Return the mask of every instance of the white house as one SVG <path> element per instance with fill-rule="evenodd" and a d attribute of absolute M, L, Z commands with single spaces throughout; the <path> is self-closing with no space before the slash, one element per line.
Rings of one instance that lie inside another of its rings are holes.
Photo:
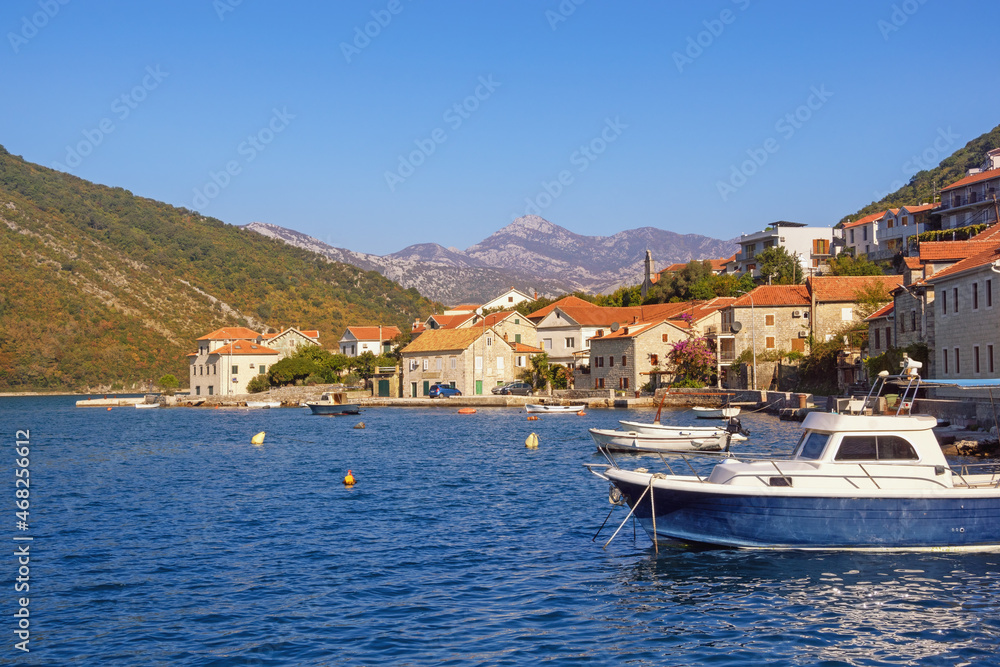
<path fill-rule="evenodd" d="M 878 235 L 880 227 L 879 223 L 885 215 L 884 211 L 865 216 L 855 221 L 844 224 L 841 228 L 845 247 L 850 250 L 855 257 L 866 256 L 877 254 L 879 247 Z"/>
<path fill-rule="evenodd" d="M 400 331 L 396 326 L 386 325 L 375 325 L 371 326 L 352 326 L 348 327 L 339 342 L 340 353 L 350 357 L 355 357 L 369 351 L 376 356 L 391 351 L 392 340 L 400 335 Z"/>
<path fill-rule="evenodd" d="M 283 357 L 282 353 L 260 343 L 260 334 L 244 327 L 228 327 L 217 330 L 198 339 L 198 352 L 189 354 L 189 384 L 192 395 L 203 396 L 243 394 L 250 379 L 259 374 L 265 374 L 269 368 Z"/>
<path fill-rule="evenodd" d="M 520 303 L 533 301 L 532 297 L 512 287 L 509 290 L 486 303 L 482 305 L 482 310 L 485 311 L 501 308 L 505 310 L 512 310 Z"/>
<path fill-rule="evenodd" d="M 810 227 L 802 223 L 783 221 L 777 221 L 768 226 L 765 230 L 747 235 L 742 235 L 740 241 L 740 251 L 736 256 L 736 269 L 740 274 L 750 270 L 753 276 L 759 276 L 756 255 L 772 247 L 784 247 L 791 255 L 796 256 L 804 272 L 808 273 L 810 268 L 818 269 L 823 261 L 831 257 L 831 247 L 834 236 L 833 227 Z"/>

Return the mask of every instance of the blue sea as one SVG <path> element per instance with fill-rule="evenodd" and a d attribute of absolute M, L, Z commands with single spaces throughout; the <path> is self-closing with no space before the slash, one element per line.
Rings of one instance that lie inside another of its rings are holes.
<path fill-rule="evenodd" d="M 628 522 L 607 548 L 603 547 L 628 510 L 609 505 L 607 484 L 582 466 L 601 459 L 587 433 L 589 427 L 615 428 L 619 419 L 650 419 L 651 410 L 591 410 L 585 415 L 544 415 L 532 422 L 518 409 L 481 409 L 474 415 L 458 415 L 455 408 L 374 408 L 352 417 L 318 417 L 303 409 L 82 409 L 69 397 L 0 398 L 6 452 L 2 530 L 9 547 L 0 567 L 7 584 L 0 589 L 0 664 L 63 665 L 987 665 L 1000 663 L 1000 554 L 861 554 L 655 549 L 645 533 Z M 739 448 L 758 453 L 789 449 L 801 425 L 753 413 L 742 417 L 753 436 Z M 30 430 L 30 512 L 27 531 L 15 528 L 15 431 Z M 29 597 L 30 654 L 15 648 L 21 596 Z M 30 544 L 30 592 L 14 592 L 19 565 L 14 550 Z M 662 467 L 658 456 L 621 456 L 623 465 Z M 663 422 L 694 423 L 689 412 L 666 413 Z M 540 438 L 537 451 L 523 447 L 531 431 Z M 340 482 L 350 469 L 358 482 L 350 489 Z M 267 432 L 263 446 L 249 442 L 258 431 Z"/>

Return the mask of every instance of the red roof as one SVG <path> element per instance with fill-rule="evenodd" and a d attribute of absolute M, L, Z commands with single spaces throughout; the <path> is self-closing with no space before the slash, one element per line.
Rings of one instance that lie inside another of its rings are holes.
<path fill-rule="evenodd" d="M 197 340 L 255 340 L 259 338 L 260 334 L 245 327 L 224 327 L 198 338 Z"/>
<path fill-rule="evenodd" d="M 530 313 L 527 317 L 531 319 L 540 319 L 544 317 L 557 307 L 561 308 L 565 306 L 593 306 L 594 304 L 578 297 L 570 295 L 559 300 L 545 307 Z"/>
<path fill-rule="evenodd" d="M 918 205 L 914 206 L 906 205 L 899 210 L 905 209 L 907 212 L 912 213 L 922 212 L 928 210 L 940 207 L 942 203 L 938 202 L 937 203 L 925 204 Z"/>
<path fill-rule="evenodd" d="M 534 354 L 543 352 L 544 351 L 540 348 L 521 343 L 516 342 L 512 344 L 515 352 L 530 353 Z"/>
<path fill-rule="evenodd" d="M 875 213 L 863 217 L 855 221 L 844 224 L 842 228 L 846 229 L 859 226 L 864 224 L 871 223 L 884 217 L 886 212 L 886 211 Z"/>
<path fill-rule="evenodd" d="M 470 312 L 453 315 L 445 315 L 435 314 L 430 317 L 437 323 L 441 329 L 453 329 L 457 328 L 462 324 L 472 319 L 475 315 L 474 313 Z"/>
<path fill-rule="evenodd" d="M 230 354 L 237 355 L 253 355 L 257 354 L 266 355 L 279 355 L 280 352 L 258 344 L 243 340 L 239 340 L 219 348 L 212 352 L 212 354 L 221 355 L 226 355 Z"/>
<path fill-rule="evenodd" d="M 975 174 L 969 175 L 942 189 L 941 192 L 946 192 L 953 189 L 973 184 L 985 180 L 1000 177 L 1000 168 L 982 172 Z"/>
<path fill-rule="evenodd" d="M 392 326 L 384 326 L 381 327 L 377 326 L 350 326 L 346 329 L 358 340 L 377 340 L 380 342 L 391 340 L 400 334 L 399 328 Z M 379 339 L 381 333 L 381 341 Z"/>
<path fill-rule="evenodd" d="M 795 306 L 810 305 L 810 298 L 808 289 L 806 285 L 766 285 L 757 287 L 748 294 L 736 299 L 731 305 L 735 307 L 770 306 Z"/>
<path fill-rule="evenodd" d="M 495 325 L 518 312 L 516 311 L 505 311 L 503 312 L 492 313 L 483 318 L 485 322 L 484 326 L 490 327 Z M 476 324 L 483 324 L 481 321 Z"/>
<path fill-rule="evenodd" d="M 927 263 L 957 261 L 964 259 L 990 248 L 996 244 L 995 240 L 982 239 L 982 234 L 972 239 L 963 241 L 930 241 L 919 243 L 920 262 Z"/>
<path fill-rule="evenodd" d="M 919 257 L 912 257 L 908 256 L 904 258 L 904 262 L 907 268 L 914 270 L 919 270 L 923 267 Z"/>
<path fill-rule="evenodd" d="M 714 259 L 708 260 L 711 262 L 712 270 L 715 272 L 720 272 L 724 270 L 727 264 L 735 261 L 736 256 L 735 252 L 733 255 L 727 258 L 719 259 Z"/>
<path fill-rule="evenodd" d="M 962 260 L 953 265 L 934 274 L 927 282 L 935 283 L 941 278 L 957 274 L 967 270 L 973 269 L 994 263 L 1000 258 L 1000 244 L 995 242 L 988 248 L 983 250 L 972 256 Z"/>
<path fill-rule="evenodd" d="M 901 285 L 903 281 L 903 275 L 890 275 L 886 276 L 815 276 L 810 278 L 808 283 L 818 302 L 855 302 L 857 292 L 872 283 L 882 283 L 887 291 Z"/>
<path fill-rule="evenodd" d="M 604 333 L 600 336 L 591 337 L 590 340 L 600 340 L 613 339 L 632 338 L 661 324 L 666 324 L 665 320 L 656 322 L 643 322 L 627 324 L 620 326 L 617 331 L 612 332 L 610 331 Z M 675 322 L 669 324 L 676 326 Z"/>
<path fill-rule="evenodd" d="M 586 306 L 576 307 L 572 306 L 560 307 L 559 310 L 578 324 L 586 326 L 609 326 L 616 322 L 622 325 L 635 321 L 640 322 L 646 322 L 670 319 L 700 304 L 702 302 L 676 302 L 678 303 L 657 304 L 632 307 L 601 307 L 587 303 Z"/>
<path fill-rule="evenodd" d="M 886 317 L 892 313 L 894 309 L 894 303 L 890 302 L 878 310 L 873 313 L 864 320 L 867 321 L 872 321 L 876 319 L 880 319 Z"/>

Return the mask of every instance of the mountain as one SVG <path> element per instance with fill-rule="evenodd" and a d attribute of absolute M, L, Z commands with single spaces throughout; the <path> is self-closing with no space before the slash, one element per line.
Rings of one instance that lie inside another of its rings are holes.
<path fill-rule="evenodd" d="M 123 189 L 103 186 L 23 161 L 0 147 L 0 280 L 5 287 L 0 293 L 0 390 L 57 389 L 103 391 L 139 388 L 169 372 L 187 384 L 187 353 L 194 351 L 198 337 L 223 326 L 245 325 L 259 330 L 289 326 L 318 329 L 324 346 L 334 347 L 348 324 L 382 322 L 408 330 L 414 318 L 427 316 L 441 306 L 403 288 L 373 270 L 327 261 L 309 252 L 191 211 L 135 196 Z"/>
<path fill-rule="evenodd" d="M 964 146 L 942 160 L 937 167 L 920 171 L 913 175 L 907 184 L 862 208 L 853 214 L 845 216 L 839 223 L 855 220 L 870 214 L 909 204 L 929 203 L 936 201 L 938 191 L 965 176 L 968 169 L 981 167 L 988 151 L 1000 147 L 1000 125 L 970 141 Z M 950 140 L 951 128 L 939 132 L 940 138 Z"/>
<path fill-rule="evenodd" d="M 375 270 L 406 287 L 415 289 L 434 300 L 450 304 L 486 301 L 512 286 L 528 293 L 536 292 L 548 296 L 577 291 L 597 293 L 610 291 L 622 285 L 636 284 L 642 281 L 646 249 L 650 250 L 658 268 L 688 260 L 728 257 L 738 249 L 734 241 L 722 241 L 695 234 L 683 235 L 651 227 L 623 231 L 611 236 L 586 236 L 575 234 L 538 216 L 524 216 L 464 251 L 431 243 L 417 244 L 385 256 L 370 255 L 333 247 L 314 238 L 276 225 L 257 222 L 246 225 L 248 229 L 324 255 L 331 260 L 350 263 L 368 270 Z"/>

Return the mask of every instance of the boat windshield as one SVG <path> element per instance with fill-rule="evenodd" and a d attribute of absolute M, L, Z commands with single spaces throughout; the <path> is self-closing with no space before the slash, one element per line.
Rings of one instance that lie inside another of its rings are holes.
<path fill-rule="evenodd" d="M 793 458 L 816 460 L 821 457 L 829 439 L 830 435 L 826 433 L 807 431 L 801 438 L 793 454 Z"/>

